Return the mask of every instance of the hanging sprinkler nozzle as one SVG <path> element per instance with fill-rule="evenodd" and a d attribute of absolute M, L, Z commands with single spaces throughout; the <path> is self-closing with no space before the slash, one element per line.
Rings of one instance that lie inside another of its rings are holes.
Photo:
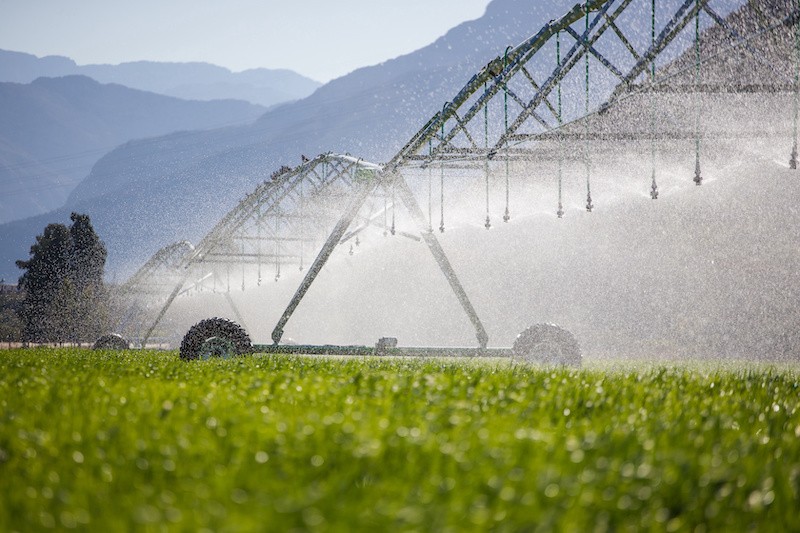
<path fill-rule="evenodd" d="M 695 174 L 693 180 L 697 186 L 703 185 L 702 184 L 703 179 L 702 176 L 699 161 L 700 160 L 696 161 Z"/>
<path fill-rule="evenodd" d="M 653 168 L 652 174 L 652 178 L 650 192 L 650 196 L 652 200 L 654 200 L 658 199 L 659 194 L 658 187 L 656 181 L 656 177 L 655 168 Z"/>

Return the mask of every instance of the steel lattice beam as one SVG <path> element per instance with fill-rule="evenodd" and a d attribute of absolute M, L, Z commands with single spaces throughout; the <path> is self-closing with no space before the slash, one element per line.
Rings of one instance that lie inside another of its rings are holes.
<path fill-rule="evenodd" d="M 559 115 L 550 99 L 557 86 L 571 76 L 576 79 L 588 53 L 593 64 L 602 66 L 615 86 L 603 99 L 593 92 L 593 98 L 601 102 L 589 114 L 608 109 L 623 95 L 638 88 L 637 81 L 664 50 L 680 36 L 697 16 L 703 15 L 711 27 L 717 27 L 732 38 L 740 40 L 752 57 L 755 53 L 745 40 L 747 36 L 736 33 L 713 8 L 713 0 L 682 0 L 676 11 L 668 17 L 662 14 L 663 25 L 659 27 L 656 39 L 642 47 L 631 34 L 636 28 L 622 28 L 620 20 L 627 11 L 636 7 L 635 0 L 587 1 L 576 6 L 560 19 L 545 24 L 536 34 L 502 56 L 498 56 L 472 77 L 456 96 L 428 121 L 386 165 L 387 170 L 395 171 L 407 166 L 423 166 L 453 160 L 452 154 L 467 151 L 479 159 L 488 156 L 477 138 L 484 129 L 483 118 L 487 106 L 501 107 L 503 99 L 508 102 L 508 126 L 489 139 L 488 157 L 497 160 L 506 158 L 506 152 L 521 135 L 528 139 L 547 134 L 560 127 L 557 123 L 549 123 L 541 113 L 545 111 L 554 116 Z M 538 83 L 531 74 L 543 55 L 553 54 L 555 38 L 558 34 L 572 38 L 573 44 L 542 83 Z M 601 45 L 606 47 L 619 46 L 627 50 L 633 63 L 624 65 L 600 50 Z M 728 86 L 712 87 L 706 84 L 698 89 L 705 92 L 740 92 L 741 87 Z M 790 82 L 764 83 L 767 90 L 795 90 Z M 657 91 L 674 91 L 666 80 L 652 83 Z M 514 86 L 534 88 L 532 96 L 525 100 Z M 578 113 L 563 122 L 578 122 L 585 117 Z M 760 24 L 764 28 L 778 21 L 766 17 Z M 784 22 L 789 23 L 796 15 L 786 12 Z M 762 89 L 751 84 L 743 90 L 754 91 Z M 583 96 L 573 92 L 570 97 L 579 100 Z M 534 131 L 522 132 L 523 127 L 532 127 Z M 460 135 L 468 142 L 455 142 Z M 748 1 L 742 0 L 740 6 L 748 5 Z"/>

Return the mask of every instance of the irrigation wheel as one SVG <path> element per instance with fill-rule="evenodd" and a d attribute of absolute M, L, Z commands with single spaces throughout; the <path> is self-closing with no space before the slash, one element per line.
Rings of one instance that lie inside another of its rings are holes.
<path fill-rule="evenodd" d="M 216 317 L 203 320 L 191 327 L 182 340 L 180 348 L 180 358 L 187 361 L 196 359 L 229 358 L 253 352 L 250 338 L 243 328 L 234 322 L 226 319 Z"/>
<path fill-rule="evenodd" d="M 523 361 L 551 365 L 580 367 L 582 358 L 579 345 L 572 333 L 554 324 L 535 324 L 522 332 L 517 336 L 512 349 L 515 357 Z"/>
<path fill-rule="evenodd" d="M 97 339 L 93 345 L 92 350 L 126 350 L 130 348 L 130 343 L 118 334 L 106 334 Z"/>

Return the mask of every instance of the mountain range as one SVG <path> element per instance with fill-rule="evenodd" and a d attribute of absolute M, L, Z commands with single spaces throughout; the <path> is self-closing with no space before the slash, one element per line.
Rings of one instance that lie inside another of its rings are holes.
<path fill-rule="evenodd" d="M 191 100 L 238 99 L 266 107 L 306 97 L 319 87 L 320 83 L 290 70 L 282 69 L 252 69 L 233 73 L 227 68 L 200 62 L 176 63 L 141 61 L 111 65 L 101 64 L 79 65 L 69 58 L 58 56 L 37 57 L 33 55 L 19 52 L 0 50 L 0 82 L 29 83 L 38 77 L 59 77 L 71 75 L 83 75 L 102 83 L 114 83 L 141 90 Z"/>
<path fill-rule="evenodd" d="M 307 96 L 319 87 L 319 83 L 289 70 L 256 69 L 235 73 L 221 67 L 204 63 L 160 63 L 143 61 L 113 65 L 78 65 L 69 58 L 57 56 L 37 57 L 29 54 L 0 50 L 0 183 L 3 193 L 0 199 L 0 224 L 41 214 L 62 207 L 75 186 L 88 175 L 92 167 L 104 153 L 128 141 L 182 132 L 222 128 L 251 122 L 270 107 Z"/>
<path fill-rule="evenodd" d="M 102 84 L 85 76 L 72 75 L 56 78 L 38 78 L 30 83 L 0 83 L 0 182 L 4 193 L 0 198 L 0 223 L 44 213 L 62 206 L 76 185 L 83 180 L 100 157 L 113 148 L 132 139 L 154 137 L 181 131 L 215 129 L 227 126 L 252 122 L 265 111 L 264 107 L 237 100 L 191 101 L 133 89 L 118 84 Z"/>

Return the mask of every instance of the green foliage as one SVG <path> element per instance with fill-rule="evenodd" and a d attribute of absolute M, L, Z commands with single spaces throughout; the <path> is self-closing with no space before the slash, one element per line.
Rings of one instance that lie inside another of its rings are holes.
<path fill-rule="evenodd" d="M 22 338 L 23 323 L 19 316 L 21 311 L 23 297 L 23 293 L 15 290 L 0 290 L 0 342 L 20 342 Z"/>
<path fill-rule="evenodd" d="M 689 531 L 797 531 L 800 527 L 800 386 L 796 368 L 658 368 L 602 371 L 546 370 L 497 362 L 303 358 L 259 355 L 237 359 L 183 363 L 175 353 L 37 350 L 0 353 L 0 531 L 79 527 L 100 531 L 142 529 L 239 531 L 254 530 L 376 531 L 397 530 L 603 531 L 622 530 Z"/>
<path fill-rule="evenodd" d="M 21 314 L 24 325 L 23 340 L 36 342 L 89 341 L 96 339 L 106 330 L 107 304 L 102 280 L 106 256 L 105 247 L 96 234 L 87 215 L 71 213 L 72 224 L 69 229 L 62 224 L 49 224 L 30 249 L 31 258 L 27 261 L 16 261 L 17 266 L 25 271 L 18 281 L 26 294 Z"/>
<path fill-rule="evenodd" d="M 72 213 L 70 217 L 73 223 L 70 228 L 72 247 L 70 259 L 70 266 L 71 278 L 75 281 L 76 288 L 79 292 L 102 284 L 107 251 L 94 230 L 88 215 Z"/>
<path fill-rule="evenodd" d="M 22 334 L 23 324 L 17 313 L 13 309 L 3 308 L 0 311 L 0 342 L 20 342 L 22 338 Z"/>

